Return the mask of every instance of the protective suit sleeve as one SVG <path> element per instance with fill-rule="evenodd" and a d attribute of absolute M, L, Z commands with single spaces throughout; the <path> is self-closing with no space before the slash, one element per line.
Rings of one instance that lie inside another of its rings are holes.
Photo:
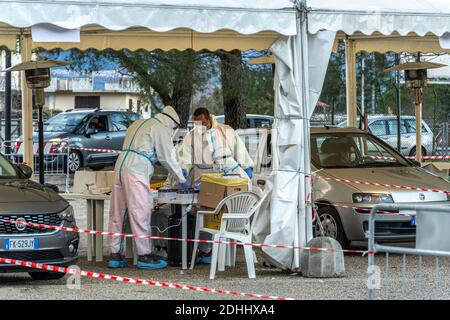
<path fill-rule="evenodd" d="M 179 166 L 189 174 L 192 168 L 193 164 L 193 160 L 192 149 L 193 149 L 192 142 L 193 137 L 192 132 L 188 132 L 185 137 L 185 138 L 181 144 L 181 145 L 177 151 L 178 162 Z"/>
<path fill-rule="evenodd" d="M 231 130 L 233 133 L 235 144 L 235 159 L 243 169 L 249 168 L 253 168 L 254 167 L 254 163 L 248 152 L 248 151 L 244 143 L 240 137 L 235 130 Z"/>
<path fill-rule="evenodd" d="M 154 142 L 154 146 L 158 160 L 174 177 L 176 177 L 180 184 L 186 182 L 186 180 L 183 175 L 182 171 L 176 159 L 175 149 L 172 144 L 172 138 L 169 130 L 165 126 L 160 128 L 154 128 L 157 130 L 152 130 L 152 133 Z"/>

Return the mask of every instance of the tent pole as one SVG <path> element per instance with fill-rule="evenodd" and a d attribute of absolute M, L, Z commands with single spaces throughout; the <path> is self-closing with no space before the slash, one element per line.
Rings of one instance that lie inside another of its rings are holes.
<path fill-rule="evenodd" d="M 357 110 L 356 83 L 356 62 L 355 41 L 347 38 L 345 41 L 345 50 L 346 72 L 346 96 L 347 118 L 347 123 L 348 127 L 357 127 Z"/>
<path fill-rule="evenodd" d="M 23 71 L 21 77 L 21 86 L 22 108 L 22 125 L 23 147 L 23 162 L 29 166 L 34 170 L 33 143 L 33 124 L 32 120 L 33 116 L 32 101 L 32 91 L 28 88 L 25 76 Z M 31 60 L 31 35 L 21 35 L 21 58 L 22 62 Z"/>
<path fill-rule="evenodd" d="M 310 111 L 313 107 L 309 105 L 310 100 L 309 91 L 310 84 L 309 83 L 309 71 L 308 40 L 307 19 L 306 2 L 305 0 L 302 14 L 301 35 L 301 40 L 302 56 L 301 54 L 303 86 L 302 90 L 303 106 L 304 124 L 303 128 L 304 132 L 304 173 L 310 177 L 302 175 L 303 182 L 305 186 L 304 195 L 306 201 L 298 204 L 302 206 L 304 202 L 304 208 L 306 217 L 304 233 L 305 231 L 305 243 L 309 242 L 313 237 L 312 214 L 312 188 L 311 165 L 310 136 Z"/>
<path fill-rule="evenodd" d="M 6 71 L 5 78 L 5 103 L 4 107 L 5 113 L 5 141 L 11 141 L 11 84 L 11 73 Z M 11 51 L 7 48 L 5 51 L 5 68 L 11 67 Z M 10 155 L 10 144 L 8 143 L 5 147 L 5 153 Z"/>

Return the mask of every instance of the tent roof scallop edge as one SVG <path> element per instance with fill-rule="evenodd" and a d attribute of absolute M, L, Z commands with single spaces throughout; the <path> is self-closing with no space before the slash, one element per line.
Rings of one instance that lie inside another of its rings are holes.
<path fill-rule="evenodd" d="M 181 28 L 186 28 L 202 33 L 210 33 L 222 30 L 232 30 L 242 34 L 252 34 L 264 31 L 272 31 L 284 35 L 296 35 L 296 10 L 292 1 L 286 0 L 217 0 L 213 2 L 205 0 L 107 0 L 73 0 L 69 1 L 55 0 L 38 0 L 34 1 L 26 0 L 19 1 L 5 0 L 0 2 L 2 7 L 0 14 L 0 21 L 14 28 L 27 28 L 38 24 L 47 23 L 68 29 L 74 29 L 93 24 L 99 25 L 105 29 L 117 31 L 135 27 L 142 27 L 159 32 L 165 32 Z"/>
<path fill-rule="evenodd" d="M 440 0 L 359 0 L 338 1 L 316 0 L 307 0 L 308 14 L 308 30 L 312 33 L 316 33 L 321 30 L 337 31 L 341 31 L 348 35 L 358 32 L 368 35 L 378 32 L 384 35 L 389 35 L 397 31 L 400 35 L 407 35 L 412 32 L 420 36 L 431 33 L 437 36 L 442 35 L 450 30 L 450 1 Z"/>

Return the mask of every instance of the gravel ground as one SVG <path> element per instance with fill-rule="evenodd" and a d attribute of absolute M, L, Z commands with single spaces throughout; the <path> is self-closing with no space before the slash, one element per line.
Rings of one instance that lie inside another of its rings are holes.
<path fill-rule="evenodd" d="M 194 269 L 183 272 L 177 266 L 155 271 L 143 271 L 132 267 L 119 270 L 109 270 L 105 263 L 88 262 L 86 258 L 86 236 L 82 235 L 81 240 L 79 267 L 84 270 L 137 278 L 200 286 L 205 287 L 294 298 L 302 300 L 315 299 L 361 300 L 367 298 L 367 257 L 351 254 L 345 256 L 346 275 L 342 278 L 334 279 L 308 279 L 289 272 L 263 267 L 260 254 L 257 249 L 259 260 L 256 271 L 257 279 L 248 279 L 242 250 L 238 250 L 237 264 L 235 268 L 229 268 L 223 273 L 219 273 L 214 280 L 209 280 L 209 265 L 200 265 Z M 68 275 L 61 280 L 43 281 L 32 281 L 26 273 L 16 273 L 14 274 L 0 274 L 0 299 L 68 299 L 72 300 L 85 299 L 172 299 L 204 300 L 217 299 L 249 299 L 249 298 L 140 285 L 88 278 L 82 278 L 79 289 L 67 288 Z M 389 258 L 389 272 L 387 281 L 385 271 L 385 255 L 381 254 L 376 256 L 376 262 L 381 270 L 381 289 L 375 291 L 377 299 L 450 299 L 450 261 L 442 259 L 439 262 L 439 284 L 436 291 L 436 270 L 434 258 L 423 258 L 423 278 L 420 282 L 419 261 L 418 257 L 407 257 L 406 277 L 403 277 L 403 256 L 392 254 Z M 86 210 L 84 201 L 78 200 L 71 202 L 75 209 L 77 222 L 80 228 L 86 228 Z M 109 203 L 107 201 L 105 211 L 108 212 Z M 107 250 L 105 245 L 105 256 Z"/>

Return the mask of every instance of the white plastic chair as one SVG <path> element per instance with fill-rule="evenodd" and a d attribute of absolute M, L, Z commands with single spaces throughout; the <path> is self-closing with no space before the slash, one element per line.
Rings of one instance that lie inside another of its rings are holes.
<path fill-rule="evenodd" d="M 243 243 L 248 243 L 252 242 L 252 229 L 251 224 L 252 216 L 259 211 L 259 209 L 266 196 L 261 197 L 252 192 L 240 192 L 231 195 L 223 199 L 218 205 L 214 211 L 198 211 L 196 227 L 195 238 L 198 239 L 200 232 L 206 232 L 212 234 L 214 241 L 225 241 L 234 240 Z M 225 259 L 227 254 L 231 266 L 235 266 L 236 245 L 228 245 L 215 243 L 213 244 L 210 279 L 214 279 L 218 263 L 220 272 L 225 270 Z M 205 215 L 218 214 L 226 207 L 226 212 L 222 216 L 220 230 L 211 229 L 203 227 L 203 219 Z M 254 255 L 252 246 L 243 246 L 248 270 L 249 278 L 255 278 Z M 195 241 L 191 263 L 191 269 L 193 269 L 195 262 L 198 245 Z"/>

